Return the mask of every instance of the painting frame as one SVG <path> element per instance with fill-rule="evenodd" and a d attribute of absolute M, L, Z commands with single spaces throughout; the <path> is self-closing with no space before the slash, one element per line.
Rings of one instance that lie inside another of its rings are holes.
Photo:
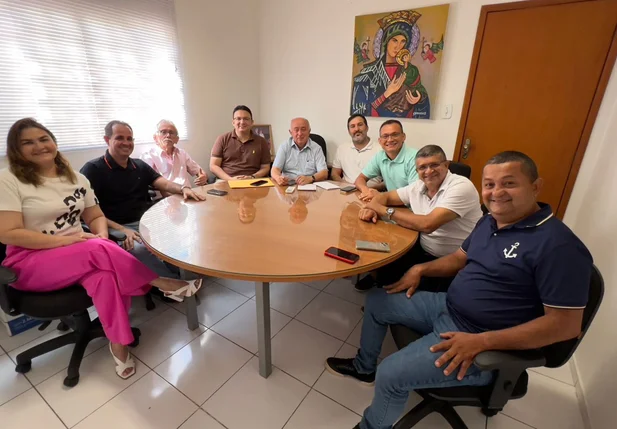
<path fill-rule="evenodd" d="M 350 113 L 373 117 L 405 119 L 434 119 L 438 117 L 436 110 L 439 91 L 441 85 L 440 78 L 444 52 L 447 44 L 446 35 L 450 4 L 442 4 L 410 9 L 356 16 L 354 26 L 353 66 L 352 68 Z"/>
<path fill-rule="evenodd" d="M 271 157 L 272 159 L 275 155 L 274 150 L 274 141 L 272 135 L 272 126 L 269 124 L 254 124 L 251 129 L 254 134 L 259 135 L 264 138 L 265 138 L 269 145 Z"/>

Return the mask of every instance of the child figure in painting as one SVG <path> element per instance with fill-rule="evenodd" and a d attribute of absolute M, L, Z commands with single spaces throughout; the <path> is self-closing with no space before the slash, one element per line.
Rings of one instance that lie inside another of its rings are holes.
<path fill-rule="evenodd" d="M 396 57 L 397 63 L 403 66 L 395 76 L 396 79 L 405 72 L 405 79 L 401 88 L 386 101 L 386 107 L 393 112 L 399 112 L 406 111 L 419 102 L 426 98 L 428 94 L 425 88 L 422 84 L 420 74 L 418 69 L 415 65 L 411 64 L 411 55 L 410 51 L 406 49 L 402 49 Z"/>

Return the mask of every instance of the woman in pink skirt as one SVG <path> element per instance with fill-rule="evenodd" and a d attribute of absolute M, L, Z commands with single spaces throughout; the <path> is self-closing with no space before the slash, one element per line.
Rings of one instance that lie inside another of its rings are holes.
<path fill-rule="evenodd" d="M 153 286 L 163 290 L 167 296 L 179 300 L 196 292 L 201 285 L 201 280 L 189 282 L 159 277 L 134 257 L 108 238 L 107 222 L 87 179 L 82 175 L 73 171 L 69 163 L 58 150 L 55 136 L 45 127 L 32 119 L 27 118 L 18 121 L 11 127 L 7 139 L 7 153 L 10 169 L 0 171 L 0 241 L 7 245 L 7 255 L 2 264 L 15 271 L 19 278 L 12 286 L 20 290 L 42 292 L 57 290 L 76 283 L 81 284 L 92 299 L 105 333 L 110 342 L 110 351 L 116 363 L 116 373 L 123 379 L 135 374 L 135 364 L 126 346 L 134 341 L 128 315 L 132 296 L 144 295 Z M 84 233 L 80 223 L 81 217 L 93 233 Z"/>

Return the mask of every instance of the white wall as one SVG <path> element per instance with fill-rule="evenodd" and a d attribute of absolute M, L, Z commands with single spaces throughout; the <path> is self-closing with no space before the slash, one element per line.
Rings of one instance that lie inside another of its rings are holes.
<path fill-rule="evenodd" d="M 613 72 L 572 194 L 564 220 L 589 248 L 604 278 L 606 288 L 603 302 L 594 322 L 575 356 L 575 364 L 578 374 L 579 388 L 583 393 L 592 429 L 613 429 L 616 425 L 615 397 L 617 399 L 617 376 L 615 372 L 615 362 L 617 362 L 617 343 L 616 339 L 617 315 L 617 239 L 617 146 L 617 65 Z"/>
<path fill-rule="evenodd" d="M 193 158 L 204 168 L 208 168 L 211 148 L 217 136 L 232 129 L 232 109 L 239 104 L 245 104 L 252 110 L 256 121 L 260 121 L 259 110 L 260 91 L 259 86 L 259 31 L 258 2 L 253 0 L 230 0 L 222 1 L 176 0 L 176 16 L 185 94 L 189 140 L 185 146 Z"/>
<path fill-rule="evenodd" d="M 261 42 L 260 46 L 261 68 L 261 112 L 265 121 L 272 124 L 277 148 L 288 136 L 289 120 L 296 116 L 308 117 L 314 132 L 322 135 L 328 143 L 328 157 L 331 161 L 337 146 L 349 140 L 346 127 L 350 104 L 353 57 L 354 23 L 355 16 L 393 10 L 416 8 L 446 3 L 442 0 L 391 0 L 386 3 L 369 0 L 313 0 L 309 6 L 306 2 L 283 0 L 261 0 Z M 441 74 L 441 83 L 437 96 L 437 103 L 430 103 L 436 118 L 441 117 L 441 105 L 454 104 L 452 119 L 403 120 L 408 144 L 418 148 L 427 144 L 440 144 L 449 157 L 453 154 L 481 6 L 490 3 L 502 3 L 506 1 L 466 0 L 451 0 Z M 370 136 L 376 140 L 382 119 L 369 118 Z"/>

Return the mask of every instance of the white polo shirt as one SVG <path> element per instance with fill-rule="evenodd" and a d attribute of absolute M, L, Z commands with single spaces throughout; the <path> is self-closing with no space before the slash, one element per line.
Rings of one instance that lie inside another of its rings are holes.
<path fill-rule="evenodd" d="M 358 150 L 353 143 L 339 146 L 336 153 L 332 166 L 334 168 L 341 168 L 343 171 L 343 181 L 353 184 L 364 168 L 373 157 L 381 150 L 380 146 L 370 141 L 363 149 Z"/>
<path fill-rule="evenodd" d="M 429 234 L 420 234 L 420 241 L 422 248 L 433 256 L 440 257 L 455 252 L 469 235 L 478 221 L 483 215 L 480 205 L 478 192 L 472 182 L 465 177 L 448 172 L 438 191 L 432 199 L 428 197 L 426 185 L 420 180 L 397 190 L 399 197 L 415 214 L 426 215 L 436 208 L 444 208 L 452 211 L 459 216 Z"/>

